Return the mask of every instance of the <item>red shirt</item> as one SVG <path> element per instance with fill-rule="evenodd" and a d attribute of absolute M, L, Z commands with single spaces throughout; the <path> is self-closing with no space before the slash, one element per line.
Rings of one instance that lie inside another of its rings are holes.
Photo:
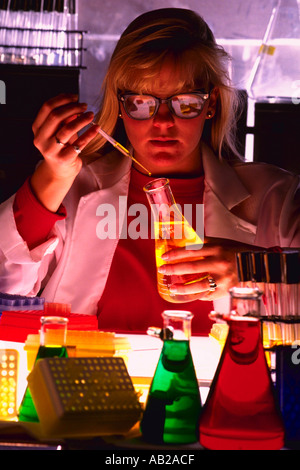
<path fill-rule="evenodd" d="M 156 285 L 155 242 L 151 236 L 134 239 L 128 235 L 120 239 L 114 256 L 105 288 L 98 305 L 99 319 L 98 323 L 99 329 L 121 333 L 140 333 L 144 334 L 149 326 L 162 326 L 162 320 L 161 313 L 165 310 L 189 310 L 193 312 L 192 335 L 208 335 L 213 321 L 208 319 L 208 314 L 213 308 L 212 301 L 203 301 L 197 300 L 192 302 L 176 304 L 167 302 L 159 296 Z M 67 216 L 62 205 L 58 213 L 54 214 L 43 207 L 37 200 L 31 190 L 28 180 L 16 194 L 14 208 L 16 222 L 19 232 L 31 249 L 46 239 L 55 222 Z M 143 175 L 133 168 L 131 174 L 131 178 L 128 197 L 128 209 L 134 204 L 143 204 L 147 209 L 147 220 L 143 220 L 139 217 L 139 213 L 127 217 L 129 228 L 131 223 L 136 224 L 137 216 L 141 224 L 135 228 L 145 234 L 143 224 L 147 224 L 147 228 L 151 227 L 150 219 L 151 215 L 150 207 L 142 187 L 153 178 Z M 176 202 L 182 206 L 186 204 L 193 204 L 193 210 L 197 204 L 202 204 L 204 177 L 198 177 L 190 179 L 170 179 L 170 183 Z M 197 219 L 192 216 L 192 225 Z"/>
<path fill-rule="evenodd" d="M 207 335 L 211 328 L 212 322 L 208 317 L 209 312 L 213 309 L 213 303 L 209 301 L 202 301 L 198 300 L 186 303 L 170 303 L 161 298 L 157 291 L 156 280 L 155 247 L 155 241 L 150 236 L 146 239 L 133 239 L 128 236 L 119 241 L 112 263 L 106 286 L 98 305 L 99 309 L 99 329 L 121 332 L 145 333 L 149 326 L 162 326 L 162 320 L 161 313 L 165 310 L 189 310 L 193 312 L 192 335 Z M 182 207 L 186 204 L 193 204 L 194 212 L 191 223 L 196 222 L 195 211 L 196 203 L 201 204 L 203 199 L 204 176 L 190 179 L 176 179 L 170 178 L 170 185 L 176 201 Z M 143 222 L 150 228 L 150 207 L 142 187 L 154 178 L 140 173 L 133 168 L 131 174 L 128 198 L 128 208 L 133 204 L 144 204 L 148 209 L 148 220 Z M 128 226 L 137 216 L 128 217 Z"/>
<path fill-rule="evenodd" d="M 58 212 L 56 213 L 49 211 L 38 201 L 32 191 L 29 180 L 28 178 L 18 191 L 17 191 L 13 206 L 15 219 L 18 230 L 23 239 L 25 240 L 30 250 L 37 246 L 46 240 L 52 228 L 56 221 L 66 218 L 66 209 L 61 205 Z"/>

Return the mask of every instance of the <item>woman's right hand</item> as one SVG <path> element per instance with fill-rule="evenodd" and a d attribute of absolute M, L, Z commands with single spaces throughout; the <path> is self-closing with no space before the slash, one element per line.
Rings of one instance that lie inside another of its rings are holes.
<path fill-rule="evenodd" d="M 33 124 L 32 128 L 34 136 L 34 144 L 42 154 L 49 172 L 53 178 L 74 179 L 80 171 L 82 164 L 79 154 L 84 148 L 97 134 L 97 126 L 92 126 L 86 130 L 83 134 L 78 137 L 78 132 L 91 123 L 94 117 L 93 112 L 86 112 L 87 106 L 85 103 L 79 103 L 77 95 L 65 94 L 61 94 L 44 103 L 37 116 Z"/>
<path fill-rule="evenodd" d="M 78 103 L 78 98 L 76 95 L 62 94 L 45 102 L 40 110 L 33 124 L 32 128 L 34 135 L 34 143 L 44 158 L 42 162 L 37 168 L 31 178 L 31 187 L 36 197 L 45 208 L 53 212 L 57 211 L 59 207 L 81 169 L 82 165 L 82 161 L 79 154 L 85 147 L 98 133 L 99 126 L 95 125 L 90 126 L 78 137 L 78 133 L 91 123 L 94 117 L 93 112 L 86 112 L 87 105 L 83 103 Z"/>

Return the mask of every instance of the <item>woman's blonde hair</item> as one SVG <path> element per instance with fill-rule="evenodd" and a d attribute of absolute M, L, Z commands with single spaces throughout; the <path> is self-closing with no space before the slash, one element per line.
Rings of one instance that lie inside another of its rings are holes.
<path fill-rule="evenodd" d="M 203 138 L 220 158 L 225 156 L 238 157 L 238 152 L 235 143 L 235 132 L 237 111 L 239 107 L 239 101 L 237 91 L 231 86 L 228 74 L 228 62 L 230 58 L 223 48 L 218 45 L 210 29 L 204 20 L 196 13 L 190 10 L 173 8 L 167 8 L 147 12 L 138 17 L 129 25 L 121 36 L 112 55 L 106 76 L 102 86 L 103 96 L 99 111 L 95 117 L 95 121 L 109 134 L 114 136 L 116 140 L 126 145 L 126 135 L 122 121 L 119 117 L 119 109 L 118 92 L 133 91 L 139 93 L 146 93 L 155 80 L 159 78 L 159 72 L 165 60 L 172 60 L 178 72 L 180 79 L 176 84 L 179 91 L 186 87 L 193 89 L 204 88 L 207 92 L 217 87 L 218 93 L 216 112 L 213 118 L 206 121 Z M 105 141 L 99 134 L 85 150 L 85 154 L 97 151 L 103 147 Z"/>

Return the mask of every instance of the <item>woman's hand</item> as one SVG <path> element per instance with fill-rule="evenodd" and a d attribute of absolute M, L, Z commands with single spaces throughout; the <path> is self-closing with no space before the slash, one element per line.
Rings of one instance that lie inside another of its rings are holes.
<path fill-rule="evenodd" d="M 78 132 L 92 122 L 94 116 L 92 112 L 86 112 L 87 106 L 85 103 L 79 103 L 76 95 L 62 94 L 45 102 L 40 110 L 33 124 L 32 128 L 34 136 L 34 143 L 43 156 L 46 163 L 55 178 L 74 178 L 80 171 L 82 163 L 78 152 L 82 150 L 97 134 L 97 126 L 92 126 L 78 138 Z"/>
<path fill-rule="evenodd" d="M 78 103 L 78 98 L 76 95 L 62 94 L 45 102 L 40 110 L 33 124 L 32 128 L 34 135 L 34 143 L 41 153 L 44 158 L 43 162 L 40 164 L 31 178 L 31 185 L 34 193 L 38 200 L 50 211 L 56 212 L 65 196 L 79 172 L 82 166 L 82 161 L 79 155 L 86 145 L 97 135 L 98 127 L 95 125 L 90 127 L 79 136 L 78 133 L 91 123 L 94 117 L 93 112 L 86 112 L 87 106 L 85 103 Z"/>
<path fill-rule="evenodd" d="M 227 295 L 229 289 L 238 283 L 236 260 L 236 253 L 250 248 L 237 242 L 221 239 L 207 238 L 202 248 L 198 250 L 191 250 L 184 248 L 175 248 L 161 256 L 167 262 L 158 269 L 162 274 L 169 275 L 174 275 L 174 280 L 176 280 L 176 276 L 187 275 L 196 277 L 192 281 L 188 281 L 184 284 L 176 284 L 176 281 L 171 287 L 171 291 L 177 294 L 191 294 L 195 299 L 210 300 L 216 299 Z M 210 291 L 209 278 L 214 280 L 217 285 L 215 291 Z"/>

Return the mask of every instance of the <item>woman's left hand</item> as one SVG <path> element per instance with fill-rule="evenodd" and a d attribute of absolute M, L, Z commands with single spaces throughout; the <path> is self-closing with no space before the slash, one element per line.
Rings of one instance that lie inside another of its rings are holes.
<path fill-rule="evenodd" d="M 166 263 L 159 268 L 159 272 L 165 275 L 181 276 L 182 275 L 197 275 L 195 280 L 182 284 L 174 283 L 171 287 L 171 291 L 177 294 L 188 294 L 193 295 L 194 299 L 211 300 L 219 298 L 227 295 L 229 289 L 238 283 L 236 260 L 236 252 L 249 250 L 249 246 L 234 241 L 222 239 L 206 238 L 203 247 L 198 250 L 190 250 L 184 247 L 179 248 L 175 248 L 165 253 L 162 258 Z M 209 278 L 216 282 L 217 288 L 210 290 L 210 285 Z"/>

